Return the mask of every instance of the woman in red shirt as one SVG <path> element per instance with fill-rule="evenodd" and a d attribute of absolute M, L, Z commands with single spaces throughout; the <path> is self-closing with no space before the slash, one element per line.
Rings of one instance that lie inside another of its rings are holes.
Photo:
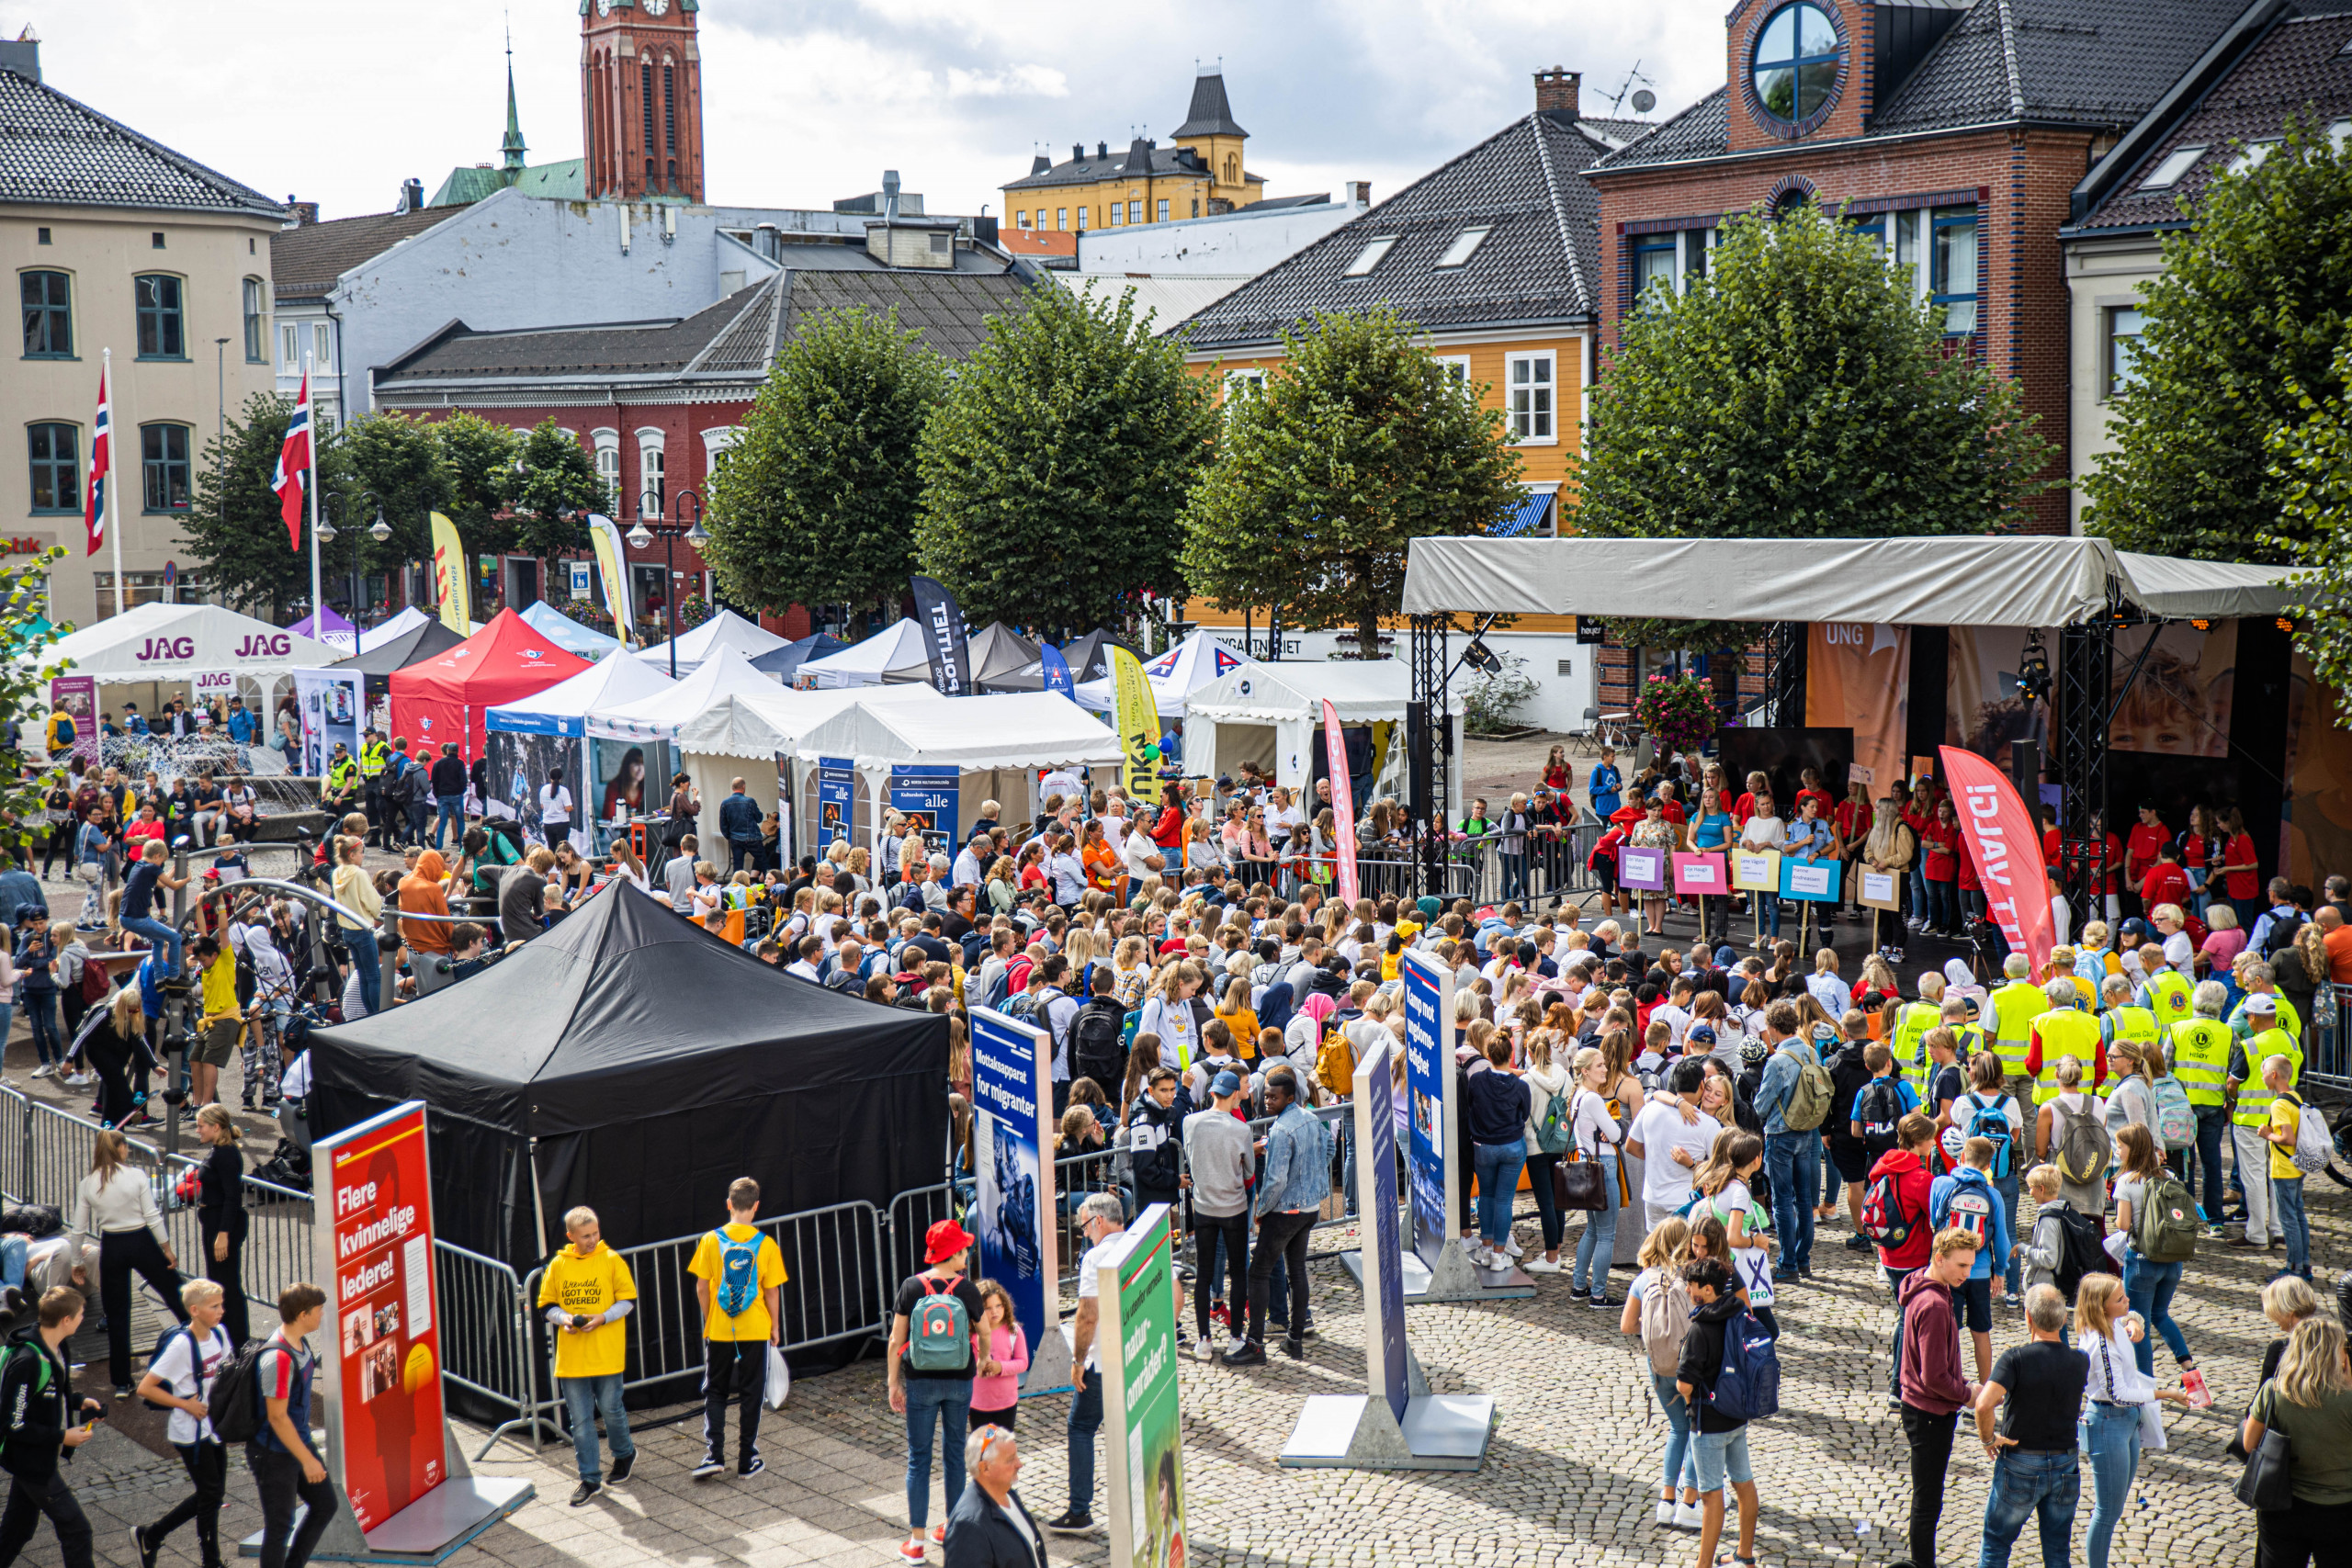
<path fill-rule="evenodd" d="M 1770 786 L 1768 776 L 1762 771 L 1748 773 L 1746 781 L 1746 790 L 1738 797 L 1731 808 L 1735 826 L 1743 829 L 1755 814 L 1755 804 L 1758 795 L 1769 795 Z"/>
<path fill-rule="evenodd" d="M 1801 813 L 1804 803 L 1810 798 L 1817 804 L 1822 820 L 1832 818 L 1836 803 L 1826 790 L 1823 777 L 1817 769 L 1807 767 L 1801 772 L 1801 787 L 1795 796 L 1794 805 Z"/>
<path fill-rule="evenodd" d="M 1849 798 L 1836 807 L 1830 817 L 1839 840 L 1846 849 L 1846 863 L 1841 874 L 1842 907 L 1849 910 L 1859 911 L 1858 865 L 1873 821 L 1873 810 L 1868 795 L 1868 786 L 1858 781 L 1850 782 Z"/>
<path fill-rule="evenodd" d="M 1557 793 L 1566 793 L 1572 788 L 1573 773 L 1566 759 L 1563 746 L 1555 745 L 1551 750 L 1543 772 L 1541 782 L 1544 787 Z"/>
<path fill-rule="evenodd" d="M 1915 810 L 1905 813 L 1905 820 L 1917 837 L 1922 848 L 1928 904 L 1923 934 L 1956 938 L 1960 935 L 1956 894 L 1958 872 L 1957 849 L 1960 833 L 1952 806 L 1948 800 L 1938 802 L 1930 818 Z"/>
<path fill-rule="evenodd" d="M 2258 856 L 2254 840 L 2246 831 L 2241 810 L 2233 806 L 2223 810 L 2221 826 L 2225 841 L 2217 868 L 2222 878 L 2222 890 L 2238 917 L 2240 929 L 2251 932 L 2260 912 Z"/>

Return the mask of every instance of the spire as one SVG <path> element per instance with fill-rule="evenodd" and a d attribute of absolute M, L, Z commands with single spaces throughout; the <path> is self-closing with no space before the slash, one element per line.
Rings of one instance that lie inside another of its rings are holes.
<path fill-rule="evenodd" d="M 506 129 L 502 142 L 503 170 L 510 186 L 525 169 L 526 144 L 519 128 L 519 118 L 513 73 L 510 22 L 506 37 L 507 80 Z"/>

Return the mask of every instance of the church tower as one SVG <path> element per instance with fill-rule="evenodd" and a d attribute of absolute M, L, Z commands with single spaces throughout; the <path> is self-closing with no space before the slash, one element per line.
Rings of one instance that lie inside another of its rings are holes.
<path fill-rule="evenodd" d="M 581 0 L 582 24 L 582 80 L 585 156 L 584 188 L 589 199 L 673 200 L 700 204 L 705 200 L 696 0 Z"/>

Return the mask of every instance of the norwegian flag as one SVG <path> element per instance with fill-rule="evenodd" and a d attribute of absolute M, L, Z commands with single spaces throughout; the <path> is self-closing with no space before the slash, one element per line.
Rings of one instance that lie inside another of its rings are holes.
<path fill-rule="evenodd" d="M 106 376 L 103 369 L 96 415 L 88 482 L 85 488 L 85 520 L 87 541 L 85 554 L 96 554 L 104 542 L 107 512 L 105 489 L 111 481 L 110 446 L 110 406 Z"/>
<path fill-rule="evenodd" d="M 292 547 L 300 552 L 306 488 L 311 465 L 311 409 L 306 371 L 300 385 L 298 400 L 288 424 L 271 488 L 280 499 L 281 515 L 288 526 Z"/>

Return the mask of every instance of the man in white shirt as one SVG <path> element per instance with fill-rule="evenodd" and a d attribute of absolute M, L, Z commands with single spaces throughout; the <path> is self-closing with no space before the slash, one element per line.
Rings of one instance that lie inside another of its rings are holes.
<path fill-rule="evenodd" d="M 1696 1099 L 1705 1073 L 1698 1060 L 1687 1059 L 1676 1064 L 1668 1078 L 1668 1089 L 1649 1099 L 1627 1133 L 1626 1152 L 1644 1161 L 1643 1204 L 1645 1233 L 1690 1200 L 1694 1168 L 1705 1158 L 1722 1127 L 1714 1118 L 1696 1109 Z"/>
<path fill-rule="evenodd" d="M 1652 1022 L 1663 1021 L 1668 1024 L 1674 1048 L 1679 1051 L 1692 1019 L 1689 1008 L 1694 993 L 1694 985 L 1689 976 L 1678 976 L 1672 984 L 1669 1001 L 1661 1004 L 1652 1010 L 1651 1019 Z"/>
<path fill-rule="evenodd" d="M 550 846 L 568 839 L 574 798 L 562 782 L 560 772 L 549 771 L 547 783 L 537 793 L 542 832 Z"/>
<path fill-rule="evenodd" d="M 1091 1534 L 1094 1528 L 1091 1511 L 1095 1478 L 1094 1444 L 1103 1419 L 1102 1376 L 1099 1364 L 1098 1343 L 1101 1269 L 1122 1233 L 1122 1201 L 1115 1193 L 1091 1193 L 1080 1205 L 1077 1223 L 1088 1247 L 1078 1266 L 1078 1308 L 1071 1326 L 1075 1390 L 1068 1419 L 1069 1463 L 1069 1506 L 1063 1514 L 1046 1523 L 1049 1532 L 1069 1536 Z M 1180 1323 L 1183 1308 L 1180 1286 L 1176 1313 Z"/>
<path fill-rule="evenodd" d="M 984 869 L 973 844 L 986 842 L 986 828 L 976 829 L 973 839 L 961 849 L 955 859 L 951 880 L 954 886 L 978 887 L 983 880 Z"/>

